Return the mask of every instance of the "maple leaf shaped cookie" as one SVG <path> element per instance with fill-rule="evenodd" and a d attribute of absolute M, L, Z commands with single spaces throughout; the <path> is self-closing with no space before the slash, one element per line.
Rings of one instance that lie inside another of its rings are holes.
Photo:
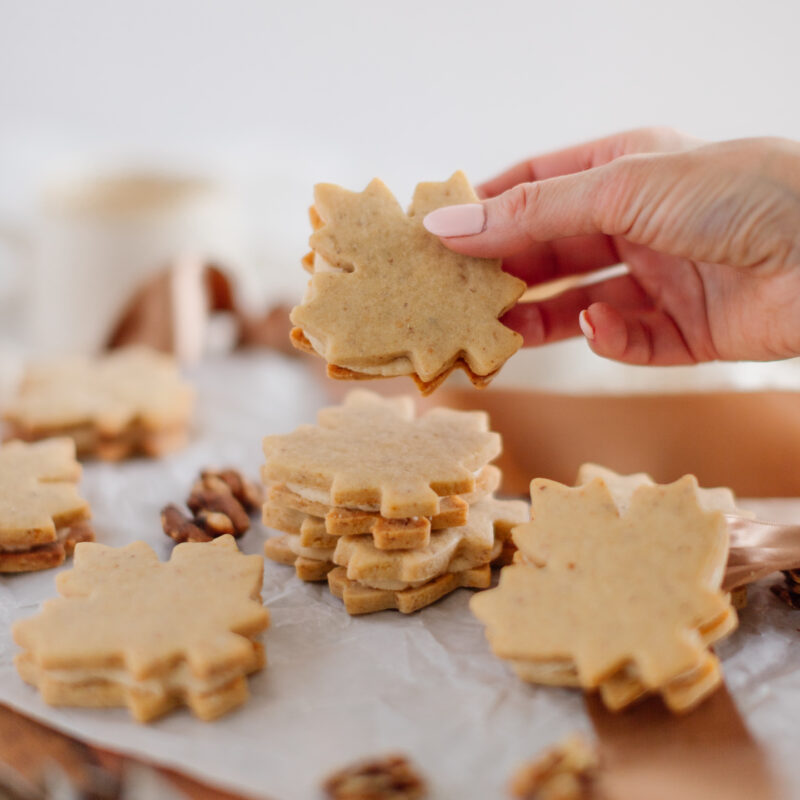
<path fill-rule="evenodd" d="M 97 358 L 75 357 L 29 366 L 17 395 L 4 410 L 3 414 L 17 437 L 28 440 L 40 439 L 55 433 L 74 436 L 80 452 L 103 456 L 103 452 L 95 452 L 99 442 L 125 437 L 126 447 L 113 457 L 121 457 L 139 448 L 157 455 L 180 443 L 193 405 L 193 390 L 181 379 L 173 358 L 144 347 L 130 347 Z"/>
<path fill-rule="evenodd" d="M 406 550 L 379 550 L 368 536 L 345 536 L 338 541 L 333 557 L 334 563 L 347 569 L 346 578 L 376 588 L 394 590 L 400 590 L 429 581 L 446 572 L 457 573 L 487 564 L 498 554 L 500 543 L 495 536 L 495 525 L 508 528 L 525 520 L 528 515 L 527 503 L 521 501 L 504 501 L 491 498 L 470 506 L 468 522 L 464 525 L 445 529 L 432 533 L 428 546 Z"/>
<path fill-rule="evenodd" d="M 0 449 L 0 548 L 28 548 L 52 542 L 56 539 L 56 528 L 89 518 L 89 505 L 78 493 L 76 484 L 81 474 L 81 467 L 75 457 L 75 445 L 70 438 L 57 438 L 31 444 L 15 441 L 4 444 Z"/>
<path fill-rule="evenodd" d="M 267 479 L 286 483 L 289 487 L 312 488 L 328 493 L 325 501 L 330 505 L 380 510 L 382 516 L 389 518 L 436 515 L 439 511 L 439 497 L 472 492 L 475 488 L 475 474 L 500 452 L 500 435 L 488 431 L 488 416 L 482 412 L 468 412 L 436 408 L 415 419 L 413 401 L 407 397 L 385 399 L 371 392 L 357 390 L 349 393 L 342 405 L 319 411 L 317 425 L 302 425 L 292 433 L 266 437 L 264 441 L 265 464 L 261 474 Z"/>
<path fill-rule="evenodd" d="M 574 683 L 590 689 L 625 672 L 645 689 L 658 689 L 683 676 L 702 673 L 709 656 L 702 628 L 731 631 L 736 618 L 720 586 L 727 556 L 728 532 L 722 512 L 705 510 L 698 504 L 696 479 L 688 476 L 668 486 L 642 486 L 632 494 L 627 508 L 621 513 L 604 481 L 598 478 L 576 489 L 540 478 L 531 482 L 532 521 L 514 529 L 513 537 L 519 551 L 517 563 L 503 569 L 498 587 L 471 598 L 472 611 L 487 625 L 487 636 L 494 652 L 502 658 L 531 662 L 533 670 L 573 671 Z"/>
<path fill-rule="evenodd" d="M 457 172 L 445 183 L 419 183 L 408 214 L 404 213 L 389 189 L 376 178 L 361 194 L 328 184 L 316 185 L 314 210 L 320 224 L 309 240 L 315 256 L 310 286 L 302 303 L 292 311 L 293 341 L 298 347 L 315 351 L 328 361 L 330 377 L 359 378 L 413 375 L 424 394 L 434 389 L 455 366 L 462 366 L 476 385 L 486 385 L 507 359 L 522 345 L 522 338 L 497 320 L 515 303 L 525 289 L 524 282 L 502 271 L 500 260 L 474 258 L 451 252 L 421 225 L 424 215 L 439 207 L 478 200 L 463 173 Z"/>
<path fill-rule="evenodd" d="M 627 506 L 635 490 L 642 486 L 653 486 L 657 485 L 650 475 L 645 473 L 638 473 L 623 475 L 603 466 L 591 463 L 584 463 L 579 468 L 576 485 L 586 484 L 595 478 L 601 478 L 607 485 L 619 509 L 624 510 Z M 748 517 L 753 517 L 753 513 L 737 507 L 735 492 L 726 487 L 703 488 L 698 486 L 697 491 L 698 502 L 705 510 L 719 510 L 725 513 Z"/>
<path fill-rule="evenodd" d="M 58 705 L 128 705 L 135 717 L 143 722 L 184 701 L 201 718 L 210 719 L 247 699 L 245 674 L 263 665 L 263 649 L 253 638 L 268 626 L 269 616 L 259 599 L 264 561 L 258 556 L 240 554 L 231 536 L 223 536 L 209 544 L 186 543 L 175 546 L 170 561 L 161 563 L 152 549 L 142 541 L 117 549 L 97 544 L 83 544 L 76 547 L 75 568 L 58 576 L 56 583 L 62 597 L 45 602 L 39 615 L 17 623 L 13 629 L 15 641 L 25 650 L 17 659 L 17 668 L 25 680 L 38 686 L 46 702 Z"/>

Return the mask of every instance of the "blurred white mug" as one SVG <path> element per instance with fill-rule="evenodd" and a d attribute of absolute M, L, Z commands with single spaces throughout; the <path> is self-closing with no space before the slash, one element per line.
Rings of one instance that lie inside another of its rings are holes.
<path fill-rule="evenodd" d="M 173 313 L 176 328 L 183 331 L 183 323 L 196 324 L 204 298 L 200 285 L 203 263 L 215 262 L 235 271 L 243 257 L 241 218 L 228 192 L 218 184 L 205 178 L 154 173 L 124 173 L 115 175 L 84 177 L 46 187 L 30 230 L 17 234 L 14 245 L 21 255 L 17 279 L 6 281 L 6 291 L 16 291 L 24 308 L 25 343 L 37 351 L 94 352 L 105 346 L 116 322 L 131 297 L 151 276 L 175 263 L 181 265 L 176 274 L 180 284 Z M 0 226 L 0 237 L 8 236 Z"/>

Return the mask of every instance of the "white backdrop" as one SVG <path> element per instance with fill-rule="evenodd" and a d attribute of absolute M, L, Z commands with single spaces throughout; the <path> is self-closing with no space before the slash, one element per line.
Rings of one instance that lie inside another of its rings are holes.
<path fill-rule="evenodd" d="M 0 201 L 5 209 L 23 209 L 38 182 L 67 165 L 122 161 L 199 165 L 229 178 L 244 193 L 252 242 L 262 256 L 274 250 L 276 274 L 288 267 L 280 260 L 302 250 L 306 233 L 305 210 L 313 181 L 330 180 L 357 187 L 379 174 L 406 200 L 417 179 L 433 179 L 463 167 L 476 181 L 527 154 L 631 126 L 663 122 L 712 139 L 767 133 L 800 138 L 800 106 L 798 102 L 800 3 L 790 0 L 732 3 L 728 0 L 524 2 L 504 0 L 482 3 L 427 0 L 396 3 L 351 0 L 291 2 L 270 0 L 143 0 L 109 3 L 104 0 L 0 0 Z M 270 282 L 299 287 L 303 279 L 291 263 L 292 278 L 272 274 Z"/>
<path fill-rule="evenodd" d="M 251 261 L 262 295 L 297 300 L 306 277 L 297 265 L 308 235 L 306 212 L 313 182 L 327 179 L 357 189 L 378 174 L 406 201 L 416 180 L 441 178 L 462 167 L 476 182 L 528 154 L 634 126 L 666 123 L 710 139 L 765 134 L 800 138 L 800 106 L 798 102 L 800 3 L 795 0 L 699 0 L 523 1 L 408 0 L 404 4 L 362 0 L 279 2 L 272 0 L 116 0 L 0 0 L 0 217 L 26 218 L 38 187 L 60 172 L 128 164 L 196 168 L 228 180 L 242 200 Z M 517 356 L 515 370 L 533 362 Z"/>

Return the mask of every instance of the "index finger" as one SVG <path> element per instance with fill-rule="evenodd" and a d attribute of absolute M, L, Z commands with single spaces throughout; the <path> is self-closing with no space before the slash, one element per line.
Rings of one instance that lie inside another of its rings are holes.
<path fill-rule="evenodd" d="M 496 196 L 521 183 L 531 182 L 583 171 L 608 163 L 623 155 L 652 152 L 671 152 L 700 144 L 700 140 L 685 135 L 668 128 L 643 128 L 620 133 L 560 150 L 533 157 L 515 165 L 501 174 L 479 185 L 476 190 L 482 199 Z"/>

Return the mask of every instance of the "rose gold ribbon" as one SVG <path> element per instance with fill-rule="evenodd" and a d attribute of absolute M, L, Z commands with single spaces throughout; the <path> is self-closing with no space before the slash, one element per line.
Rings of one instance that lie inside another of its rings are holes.
<path fill-rule="evenodd" d="M 723 588 L 729 590 L 758 580 L 777 571 L 800 568 L 800 525 L 783 525 L 748 519 L 727 514 L 731 538 L 729 555 Z"/>

